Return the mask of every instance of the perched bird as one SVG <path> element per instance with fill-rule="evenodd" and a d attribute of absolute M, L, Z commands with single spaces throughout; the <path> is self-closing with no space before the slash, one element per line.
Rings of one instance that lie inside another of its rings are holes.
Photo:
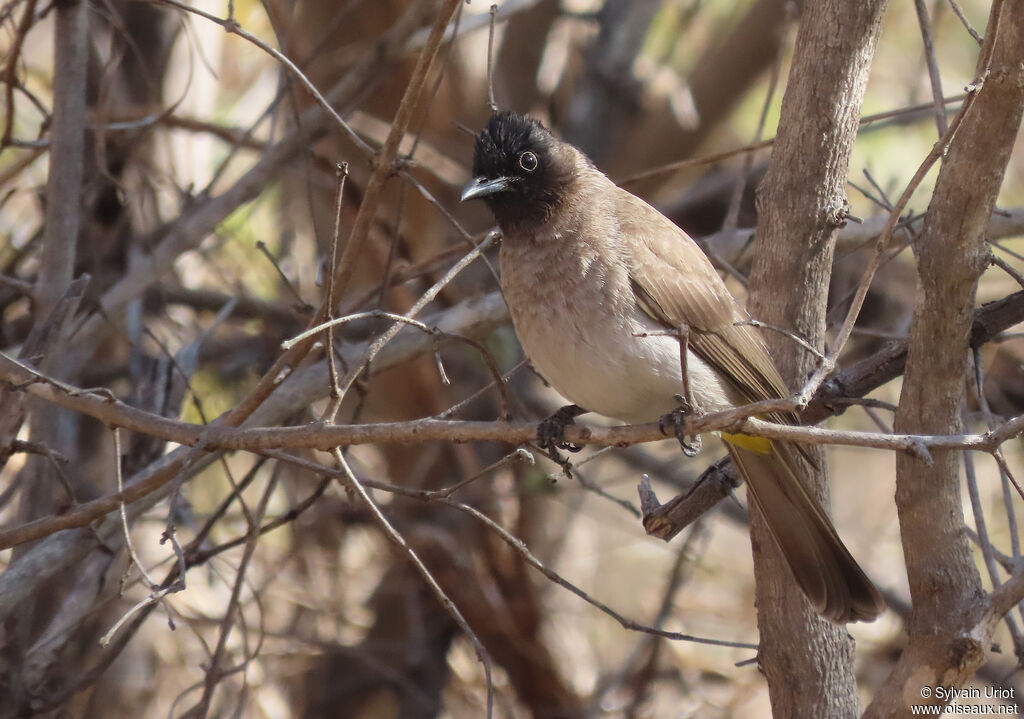
<path fill-rule="evenodd" d="M 758 333 L 711 264 L 691 238 L 645 201 L 614 185 L 580 150 L 558 139 L 535 119 L 511 112 L 495 113 L 476 140 L 472 180 L 462 192 L 462 200 L 483 199 L 503 231 L 500 258 L 502 288 L 521 346 L 539 373 L 560 393 L 577 405 L 556 413 L 563 421 L 590 410 L 629 423 L 648 422 L 679 408 L 679 395 L 698 412 L 715 412 L 761 400 L 788 396 L 787 389 Z M 801 590 L 819 613 L 835 622 L 873 621 L 885 605 L 878 592 L 845 547 L 826 513 L 805 487 L 806 460 L 797 445 L 736 434 L 721 435 Z M 773 413 L 766 418 L 779 423 L 797 423 L 793 413 Z M 686 348 L 685 367 L 681 367 L 681 341 Z"/>

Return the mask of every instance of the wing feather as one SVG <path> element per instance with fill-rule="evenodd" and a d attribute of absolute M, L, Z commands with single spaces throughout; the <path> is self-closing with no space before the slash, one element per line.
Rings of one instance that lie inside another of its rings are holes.
<path fill-rule="evenodd" d="M 618 190 L 617 199 L 622 234 L 631 238 L 630 277 L 638 302 L 656 321 L 671 329 L 688 326 L 689 348 L 728 379 L 741 396 L 750 402 L 785 397 L 789 393 L 756 328 L 743 324 L 750 317 L 737 303 L 707 257 L 689 236 L 648 204 L 623 190 Z M 792 424 L 798 422 L 794 413 L 774 413 L 768 416 L 773 421 Z"/>

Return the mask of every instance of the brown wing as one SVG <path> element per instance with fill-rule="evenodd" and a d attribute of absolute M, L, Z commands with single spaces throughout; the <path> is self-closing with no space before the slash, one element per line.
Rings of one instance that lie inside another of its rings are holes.
<path fill-rule="evenodd" d="M 748 402 L 787 396 L 787 389 L 755 327 L 738 324 L 748 319 L 702 251 L 688 236 L 650 206 L 625 191 L 616 192 L 622 232 L 634 241 L 623 245 L 630 251 L 630 277 L 637 300 L 649 315 L 668 328 L 689 327 L 689 346 L 692 351 L 723 374 Z M 760 508 L 771 534 L 786 559 L 797 582 L 817 610 L 835 622 L 872 621 L 884 607 L 881 596 L 842 543 L 826 513 L 803 485 L 799 456 L 814 465 L 813 459 L 800 445 L 772 441 L 770 453 L 753 452 L 726 442 L 734 462 L 747 482 L 752 502 Z M 797 423 L 794 413 L 771 413 L 768 417 L 774 422 Z"/>
<path fill-rule="evenodd" d="M 749 325 L 738 324 L 750 318 L 732 296 L 709 260 L 692 239 L 654 208 L 622 189 L 616 194 L 622 233 L 632 238 L 631 279 L 638 301 L 652 317 L 669 328 L 689 327 L 689 347 L 699 356 L 727 377 L 740 394 L 750 402 L 788 396 L 788 391 L 756 329 Z M 795 424 L 796 416 L 791 413 L 776 413 L 768 416 L 772 421 Z"/>

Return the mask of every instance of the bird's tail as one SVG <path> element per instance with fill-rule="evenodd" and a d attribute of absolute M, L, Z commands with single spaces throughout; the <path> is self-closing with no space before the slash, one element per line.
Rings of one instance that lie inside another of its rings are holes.
<path fill-rule="evenodd" d="M 809 493 L 802 479 L 801 460 L 795 447 L 786 443 L 776 441 L 758 451 L 727 442 L 727 447 L 748 488 L 748 494 L 764 516 L 768 529 L 782 552 L 798 584 L 817 611 L 825 617 L 839 623 L 874 620 L 885 606 L 882 596 L 851 555 L 839 537 L 830 519 L 821 506 Z"/>

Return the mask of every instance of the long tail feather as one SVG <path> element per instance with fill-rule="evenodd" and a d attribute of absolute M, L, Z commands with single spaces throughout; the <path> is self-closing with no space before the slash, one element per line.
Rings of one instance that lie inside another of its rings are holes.
<path fill-rule="evenodd" d="M 828 516 L 820 505 L 809 493 L 800 477 L 802 473 L 795 449 L 779 442 L 774 442 L 770 453 L 759 453 L 727 443 L 730 454 L 748 486 L 748 493 L 763 515 L 770 532 L 785 558 L 797 582 L 815 609 L 827 618 L 840 623 L 874 620 L 885 606 L 884 600 L 842 542 Z"/>

